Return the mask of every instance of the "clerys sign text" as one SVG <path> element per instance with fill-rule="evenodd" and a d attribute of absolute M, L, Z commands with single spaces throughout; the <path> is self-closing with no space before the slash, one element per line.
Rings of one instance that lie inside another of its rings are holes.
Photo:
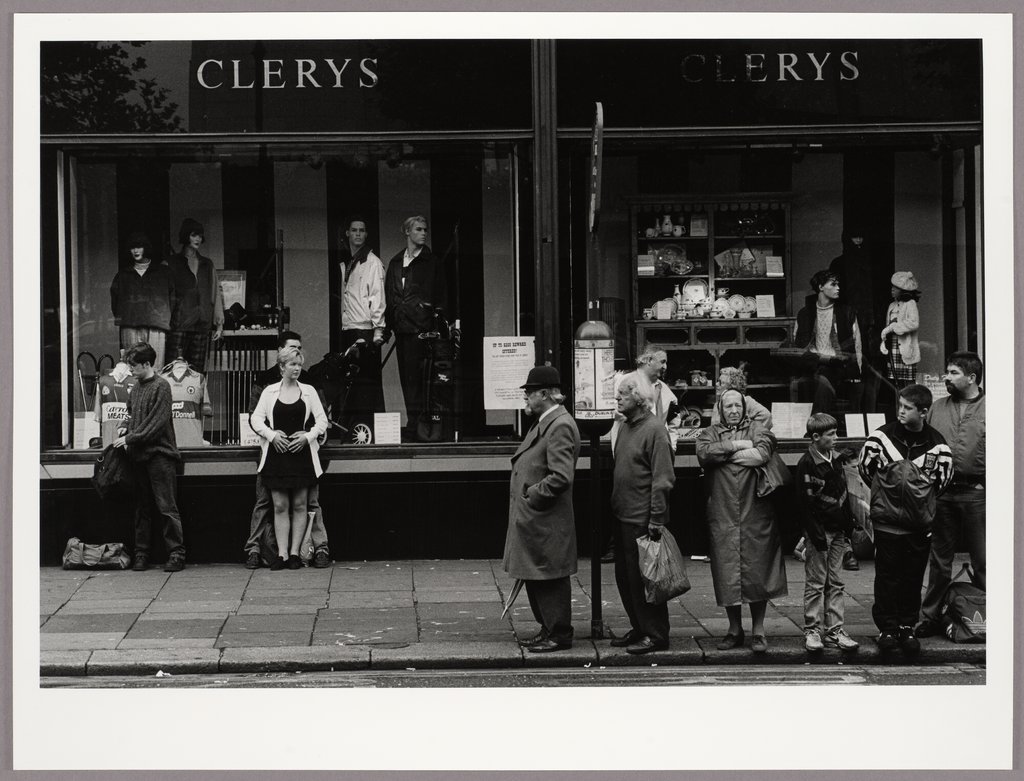
<path fill-rule="evenodd" d="M 212 58 L 203 60 L 196 68 L 194 76 L 197 87 L 207 90 L 228 89 L 283 89 L 291 87 L 297 89 L 342 89 L 348 87 L 375 88 L 380 80 L 378 58 L 364 57 L 359 59 L 326 57 L 317 59 L 298 58 L 288 59 L 262 59 L 256 62 L 251 59 L 234 59 Z"/>
<path fill-rule="evenodd" d="M 858 51 L 813 51 L 795 52 L 771 53 L 757 52 L 704 54 L 700 53 L 686 54 L 682 59 L 681 67 L 683 80 L 690 83 L 709 81 L 721 83 L 748 82 L 752 83 L 796 81 L 851 81 L 859 79 Z"/>

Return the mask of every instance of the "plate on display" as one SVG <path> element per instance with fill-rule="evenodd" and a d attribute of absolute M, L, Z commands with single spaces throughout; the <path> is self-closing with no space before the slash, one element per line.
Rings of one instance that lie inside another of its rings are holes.
<path fill-rule="evenodd" d="M 729 307 L 735 312 L 738 313 L 746 310 L 746 298 L 739 294 L 734 294 L 727 299 Z"/>
<path fill-rule="evenodd" d="M 756 298 L 752 296 L 747 296 L 745 299 L 745 311 L 752 314 L 757 311 Z"/>
<path fill-rule="evenodd" d="M 709 292 L 709 287 L 707 281 L 703 279 L 691 279 L 683 284 L 681 291 L 684 303 L 695 303 L 704 301 L 708 298 Z"/>

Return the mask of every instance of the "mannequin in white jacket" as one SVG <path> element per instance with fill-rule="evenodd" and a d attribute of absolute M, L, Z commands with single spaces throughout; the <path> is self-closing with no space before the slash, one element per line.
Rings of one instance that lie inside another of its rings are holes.
<path fill-rule="evenodd" d="M 319 445 L 318 440 L 327 430 L 328 420 L 314 387 L 297 381 L 305 358 L 297 347 L 285 347 L 278 352 L 278 364 L 283 380 L 265 387 L 250 420 L 253 430 L 263 438 L 259 471 L 264 485 L 270 490 L 274 508 L 274 526 L 279 558 L 270 564 L 272 570 L 301 568 L 299 551 L 307 523 L 307 504 L 310 487 L 315 486 L 322 471 L 318 456 Z M 312 428 L 306 431 L 306 422 L 312 414 L 314 421 Z"/>

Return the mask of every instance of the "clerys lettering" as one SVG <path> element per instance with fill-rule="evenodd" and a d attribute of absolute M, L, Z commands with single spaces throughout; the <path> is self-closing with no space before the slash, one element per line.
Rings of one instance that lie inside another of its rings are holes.
<path fill-rule="evenodd" d="M 830 51 L 816 52 L 802 52 L 755 53 L 735 54 L 686 54 L 681 61 L 681 72 L 683 80 L 690 83 L 712 82 L 723 83 L 733 83 L 849 81 L 858 79 L 860 75 L 858 51 L 845 51 L 838 53 Z"/>
<path fill-rule="evenodd" d="M 357 61 L 350 58 L 340 59 L 335 58 L 311 59 L 291 59 L 264 59 L 256 62 L 236 59 L 231 60 L 207 59 L 199 64 L 195 72 L 195 79 L 199 86 L 207 90 L 224 89 L 254 89 L 258 85 L 264 89 L 284 89 L 289 87 L 297 89 L 339 89 L 354 87 L 367 89 L 376 87 L 379 81 L 378 58 L 363 58 Z"/>

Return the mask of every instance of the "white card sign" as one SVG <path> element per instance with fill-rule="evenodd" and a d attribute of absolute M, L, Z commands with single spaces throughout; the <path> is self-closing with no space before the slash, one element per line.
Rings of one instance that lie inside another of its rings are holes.
<path fill-rule="evenodd" d="M 401 413 L 397 412 L 386 413 L 374 413 L 374 444 L 385 445 L 394 445 L 401 444 Z"/>
<path fill-rule="evenodd" d="M 759 318 L 772 318 L 776 317 L 775 310 L 774 295 L 769 294 L 765 295 L 756 295 L 756 316 Z"/>

